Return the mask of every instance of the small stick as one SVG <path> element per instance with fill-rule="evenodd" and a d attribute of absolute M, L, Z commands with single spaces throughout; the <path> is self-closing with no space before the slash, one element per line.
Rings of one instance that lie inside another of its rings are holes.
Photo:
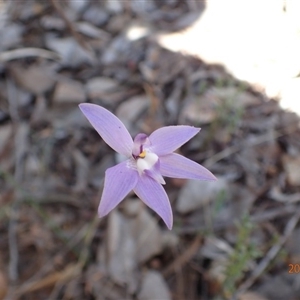
<path fill-rule="evenodd" d="M 297 209 L 294 205 L 289 205 L 291 206 L 286 205 L 284 206 L 280 205 L 278 208 L 270 209 L 250 217 L 250 221 L 254 223 L 262 223 L 268 221 L 269 221 L 295 213 L 296 208 Z M 192 234 L 206 230 L 206 226 L 205 225 L 202 225 L 198 226 L 185 226 L 179 229 L 176 229 L 176 233 L 181 234 L 179 235 L 186 234 Z M 214 231 L 221 230 L 235 226 L 235 219 L 230 219 L 230 220 L 222 222 L 214 223 L 212 228 Z"/>
<path fill-rule="evenodd" d="M 8 78 L 7 85 L 8 95 L 9 111 L 12 121 L 15 133 L 14 135 L 15 153 L 15 165 L 14 180 L 18 186 L 22 182 L 24 174 L 24 170 L 23 166 L 24 160 L 24 156 L 27 151 L 27 141 L 29 133 L 29 126 L 25 123 L 21 123 L 17 109 L 17 106 L 15 101 L 14 88 L 12 83 Z M 8 229 L 9 260 L 8 271 L 9 280 L 14 284 L 18 278 L 18 264 L 19 258 L 17 238 L 17 227 L 19 210 L 20 198 L 21 200 L 20 193 L 14 185 L 14 201 L 11 208 Z"/>
<path fill-rule="evenodd" d="M 263 143 L 277 139 L 283 136 L 288 135 L 298 130 L 298 126 L 296 129 L 295 126 L 296 123 L 293 122 L 293 123 L 286 126 L 282 128 L 280 128 L 280 130 L 285 129 L 289 132 L 282 133 L 278 131 L 274 131 L 274 133 L 273 134 L 267 133 L 263 135 L 257 137 L 255 141 L 241 142 L 243 143 L 226 148 L 207 159 L 203 164 L 204 166 L 208 168 L 210 167 L 219 161 L 232 155 L 242 150 L 247 148 L 256 146 Z"/>
<path fill-rule="evenodd" d="M 76 29 L 73 25 L 71 21 L 69 20 L 60 4 L 60 2 L 56 0 L 51 0 L 51 3 L 52 5 L 64 21 L 71 34 L 80 45 L 84 48 L 90 52 L 91 52 L 91 46 L 90 48 L 88 44 L 87 45 L 80 35 Z"/>
<path fill-rule="evenodd" d="M 201 236 L 199 235 L 197 235 L 194 240 L 188 248 L 179 256 L 168 266 L 162 272 L 165 277 L 170 275 L 171 274 L 175 271 L 183 267 L 186 263 L 192 259 L 197 252 L 200 246 L 201 242 Z"/>
<path fill-rule="evenodd" d="M 27 48 L 16 49 L 5 51 L 0 53 L 0 62 L 4 62 L 28 57 L 41 57 L 47 59 L 56 60 L 60 60 L 60 56 L 56 53 L 48 50 L 38 48 L 34 48 L 31 47 Z"/>

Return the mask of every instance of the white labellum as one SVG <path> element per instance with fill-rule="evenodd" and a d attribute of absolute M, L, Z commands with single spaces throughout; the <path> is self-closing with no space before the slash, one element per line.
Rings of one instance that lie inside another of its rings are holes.
<path fill-rule="evenodd" d="M 137 161 L 137 169 L 140 175 L 142 174 L 144 170 L 150 170 L 155 164 L 158 160 L 158 156 L 154 153 L 153 153 L 149 152 L 151 153 L 146 153 L 146 156 L 143 158 L 138 158 Z"/>

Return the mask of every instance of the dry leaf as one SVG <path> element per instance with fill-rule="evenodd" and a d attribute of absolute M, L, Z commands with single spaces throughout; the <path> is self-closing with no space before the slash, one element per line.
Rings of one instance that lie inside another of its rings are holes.
<path fill-rule="evenodd" d="M 285 170 L 287 174 L 288 183 L 294 186 L 299 186 L 300 184 L 300 157 L 293 157 L 288 155 L 284 155 L 282 159 L 283 159 L 283 162 Z"/>
<path fill-rule="evenodd" d="M 141 289 L 138 295 L 138 299 L 141 300 L 171 300 L 171 297 L 169 289 L 164 279 L 160 273 L 156 271 L 147 271 L 144 275 L 142 279 Z"/>
<path fill-rule="evenodd" d="M 207 181 L 187 180 L 186 184 L 179 193 L 176 206 L 176 210 L 181 213 L 188 213 L 200 208 L 206 205 L 212 201 L 216 200 L 217 195 L 222 192 L 228 192 L 228 183 L 225 178 L 219 177 L 217 181 L 213 181 L 211 182 Z"/>
<path fill-rule="evenodd" d="M 52 74 L 49 70 L 49 66 L 45 65 L 34 65 L 28 68 L 24 68 L 18 65 L 14 65 L 9 68 L 14 78 L 19 85 L 26 90 L 36 95 L 42 94 L 51 89 L 56 81 L 55 74 Z"/>
<path fill-rule="evenodd" d="M 85 101 L 86 97 L 83 86 L 79 81 L 72 80 L 69 80 L 65 81 L 59 81 L 57 84 L 55 89 L 53 98 L 54 102 L 61 104 L 65 104 L 80 103 Z"/>

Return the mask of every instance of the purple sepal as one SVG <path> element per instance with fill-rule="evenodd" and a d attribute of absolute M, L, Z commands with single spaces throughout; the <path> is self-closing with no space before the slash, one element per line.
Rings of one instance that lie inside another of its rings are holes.
<path fill-rule="evenodd" d="M 139 175 L 137 171 L 133 169 L 128 167 L 128 160 L 106 170 L 105 174 L 104 187 L 100 204 L 98 210 L 98 214 L 100 218 L 106 215 L 119 204 L 136 185 L 138 181 Z"/>
<path fill-rule="evenodd" d="M 163 176 L 175 178 L 197 179 L 202 180 L 213 181 L 217 179 L 211 172 L 204 167 L 197 163 L 181 155 L 174 153 L 163 156 L 160 157 L 160 171 Z"/>
<path fill-rule="evenodd" d="M 139 180 L 134 190 L 136 194 L 144 203 L 158 214 L 163 220 L 169 229 L 171 230 L 173 225 L 173 218 L 171 206 L 167 195 L 165 191 L 162 186 L 153 179 L 149 177 L 144 175 L 145 176 L 140 176 Z"/>
<path fill-rule="evenodd" d="M 147 170 L 148 169 L 144 170 L 144 173 L 152 178 L 157 182 L 161 184 L 165 184 L 165 181 L 162 176 L 160 170 L 160 161 L 158 160 L 152 168 Z"/>
<path fill-rule="evenodd" d="M 158 129 L 152 133 L 149 137 L 151 144 L 151 151 L 159 156 L 168 154 L 174 151 L 184 144 L 188 141 L 200 131 L 200 128 L 189 126 L 179 125 L 181 126 L 169 126 Z"/>
<path fill-rule="evenodd" d="M 79 107 L 88 120 L 95 129 L 106 143 L 113 149 L 117 152 L 126 156 L 129 158 L 131 156 L 133 145 L 133 141 L 128 131 L 124 125 L 116 116 L 106 109 L 100 106 L 93 104 L 88 103 L 84 103 L 79 105 Z"/>

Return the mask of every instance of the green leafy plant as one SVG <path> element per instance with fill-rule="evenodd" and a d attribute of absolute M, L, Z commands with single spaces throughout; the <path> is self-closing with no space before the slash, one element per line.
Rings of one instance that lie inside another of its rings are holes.
<path fill-rule="evenodd" d="M 225 297 L 229 299 L 234 293 L 236 289 L 237 283 L 243 278 L 244 274 L 249 268 L 249 262 L 258 257 L 260 253 L 256 248 L 256 246 L 250 241 L 251 233 L 253 232 L 254 226 L 250 220 L 249 215 L 245 215 L 241 220 L 237 226 L 238 231 L 236 244 L 232 253 L 229 258 L 227 266 L 225 272 L 225 280 L 223 284 L 223 290 Z"/>

